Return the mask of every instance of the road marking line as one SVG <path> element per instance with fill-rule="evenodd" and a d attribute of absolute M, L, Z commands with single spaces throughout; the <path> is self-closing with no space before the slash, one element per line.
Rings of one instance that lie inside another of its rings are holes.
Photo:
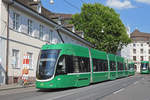
<path fill-rule="evenodd" d="M 117 91 L 113 92 L 113 94 L 116 94 L 124 90 L 126 88 L 123 88 Z"/>

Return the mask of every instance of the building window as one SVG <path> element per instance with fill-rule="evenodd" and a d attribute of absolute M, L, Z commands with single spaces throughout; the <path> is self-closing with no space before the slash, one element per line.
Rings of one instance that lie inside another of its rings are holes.
<path fill-rule="evenodd" d="M 29 58 L 29 69 L 33 69 L 33 65 L 32 56 L 33 54 L 28 52 L 27 54 Z"/>
<path fill-rule="evenodd" d="M 136 61 L 136 56 L 133 56 L 133 60 Z"/>
<path fill-rule="evenodd" d="M 136 54 L 136 49 L 133 49 L 133 53 Z"/>
<path fill-rule="evenodd" d="M 149 42 L 146 43 L 149 44 Z"/>
<path fill-rule="evenodd" d="M 143 44 L 141 42 L 141 47 L 143 47 Z"/>
<path fill-rule="evenodd" d="M 142 49 L 140 49 L 140 50 L 140 51 L 142 55 L 144 50 Z"/>
<path fill-rule="evenodd" d="M 33 24 L 32 20 L 28 19 L 28 34 L 31 35 L 32 35 L 32 30 L 33 32 L 32 26 L 32 22 Z"/>
<path fill-rule="evenodd" d="M 13 13 L 13 29 L 18 30 L 19 28 L 19 14 L 15 13 Z"/>
<path fill-rule="evenodd" d="M 144 59 L 144 57 L 142 56 L 140 56 L 142 62 Z"/>
<path fill-rule="evenodd" d="M 39 31 L 40 39 L 43 40 L 43 36 L 44 32 L 43 34 L 44 26 L 42 25 L 39 26 Z"/>
<path fill-rule="evenodd" d="M 137 46 L 135 45 L 137 44 L 133 43 L 133 47 Z"/>
<path fill-rule="evenodd" d="M 53 30 L 49 30 L 49 41 L 51 44 L 52 40 L 52 36 Z"/>
<path fill-rule="evenodd" d="M 137 45 L 134 43 L 133 46 L 134 47 Z"/>
<path fill-rule="evenodd" d="M 150 60 L 150 55 L 149 57 L 149 62 Z"/>
<path fill-rule="evenodd" d="M 13 63 L 13 68 L 19 68 L 19 50 L 13 49 L 12 51 Z"/>

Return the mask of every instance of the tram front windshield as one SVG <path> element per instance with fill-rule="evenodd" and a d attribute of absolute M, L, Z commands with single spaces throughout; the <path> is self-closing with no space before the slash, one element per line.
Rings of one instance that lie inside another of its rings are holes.
<path fill-rule="evenodd" d="M 48 79 L 52 77 L 53 76 L 56 63 L 60 50 L 42 50 L 41 53 L 38 63 L 38 65 L 36 75 L 37 79 L 43 80 L 44 79 Z"/>
<path fill-rule="evenodd" d="M 147 70 L 148 66 L 148 63 L 141 63 L 141 66 L 142 70 Z"/>
<path fill-rule="evenodd" d="M 129 64 L 129 70 L 134 70 L 134 64 Z"/>

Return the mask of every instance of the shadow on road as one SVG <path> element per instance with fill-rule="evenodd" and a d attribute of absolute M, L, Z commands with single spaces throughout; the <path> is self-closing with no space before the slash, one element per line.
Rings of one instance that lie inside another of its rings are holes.
<path fill-rule="evenodd" d="M 74 87 L 70 88 L 65 88 L 53 89 L 40 89 L 36 91 L 38 92 L 57 92 L 64 91 L 72 89 L 77 89 Z"/>

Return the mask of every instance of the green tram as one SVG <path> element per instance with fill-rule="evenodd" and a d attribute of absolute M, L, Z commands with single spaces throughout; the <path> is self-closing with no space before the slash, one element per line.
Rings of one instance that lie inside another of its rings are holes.
<path fill-rule="evenodd" d="M 134 75 L 135 73 L 135 67 L 134 69 L 135 63 L 133 62 L 129 62 L 128 65 L 128 72 L 129 74 L 127 75 Z"/>
<path fill-rule="evenodd" d="M 128 76 L 128 69 L 125 62 L 124 58 L 112 54 L 108 54 L 105 52 L 100 51 L 93 49 L 89 49 L 85 47 L 80 46 L 71 44 L 57 44 L 55 45 L 44 45 L 41 50 L 38 62 L 36 74 L 36 88 L 42 89 L 57 88 L 79 87 L 84 86 L 91 85 L 89 84 L 94 83 L 108 80 L 112 80 L 123 77 Z"/>
<path fill-rule="evenodd" d="M 141 61 L 141 71 L 140 69 L 141 73 L 142 74 L 150 74 L 150 62 L 148 61 Z"/>

